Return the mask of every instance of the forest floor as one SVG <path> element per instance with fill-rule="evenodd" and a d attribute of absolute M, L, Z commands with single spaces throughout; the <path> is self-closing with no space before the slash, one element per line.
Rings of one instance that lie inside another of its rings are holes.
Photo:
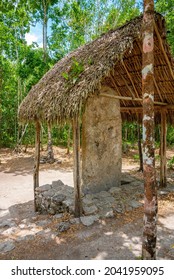
<path fill-rule="evenodd" d="M 28 148 L 26 153 L 22 152 L 18 154 L 9 149 L 0 149 L 0 259 L 45 259 L 70 260 L 75 259 L 79 260 L 90 259 L 140 259 L 141 255 L 142 232 L 143 226 L 143 207 L 141 206 L 133 210 L 115 214 L 112 218 L 103 218 L 98 220 L 90 226 L 85 226 L 77 220 L 73 222 L 73 217 L 69 214 L 50 216 L 52 215 L 40 215 L 34 212 L 32 178 L 34 149 Z M 168 184 L 167 191 L 163 190 L 159 190 L 159 209 L 158 230 L 157 253 L 157 259 L 174 259 L 174 170 L 168 170 Z M 67 156 L 65 148 L 54 148 L 55 157 L 58 161 L 52 164 L 45 163 L 40 165 L 40 185 L 46 184 L 59 179 L 68 185 L 73 186 L 72 166 L 73 162 L 71 153 Z M 131 149 L 122 157 L 123 167 L 122 169 L 123 175 L 127 173 L 137 178 L 137 180 L 142 180 L 142 173 L 138 172 L 137 150 Z M 167 150 L 167 159 L 170 160 L 174 154 L 174 150 Z M 159 174 L 158 150 L 157 153 L 157 178 Z M 65 229 L 60 231 L 60 224 Z M 44 156 L 46 152 L 44 150 L 41 155 Z"/>

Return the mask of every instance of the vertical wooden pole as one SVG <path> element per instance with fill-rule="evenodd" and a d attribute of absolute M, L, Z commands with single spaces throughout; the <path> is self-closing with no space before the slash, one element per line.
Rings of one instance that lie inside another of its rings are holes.
<path fill-rule="evenodd" d="M 70 149 L 71 139 L 71 126 L 69 123 L 68 133 L 67 146 L 67 155 L 71 154 L 70 153 Z"/>
<path fill-rule="evenodd" d="M 140 166 L 139 171 L 143 171 L 143 161 L 142 146 L 141 140 L 142 136 L 141 131 L 141 126 L 138 122 L 137 124 L 138 132 L 138 143 L 139 157 Z"/>
<path fill-rule="evenodd" d="M 154 83 L 153 79 L 154 71 L 154 9 L 154 0 L 144 0 L 143 28 L 143 32 L 142 37 L 143 37 L 142 72 L 142 84 L 143 106 L 143 153 L 144 195 L 144 222 L 143 233 L 142 254 L 142 258 L 148 260 L 156 259 L 156 250 L 157 228 L 157 190 L 155 170 L 155 157 L 154 122 Z"/>
<path fill-rule="evenodd" d="M 79 117 L 77 116 L 75 116 L 73 120 L 73 149 L 74 167 L 74 184 L 75 202 L 75 217 L 80 217 L 82 213 L 81 198 L 81 187 L 80 168 L 80 132 Z"/>
<path fill-rule="evenodd" d="M 160 186 L 161 188 L 165 188 L 167 183 L 166 176 L 166 143 L 167 126 L 166 123 L 166 111 L 163 109 L 162 108 L 161 115 L 161 126 L 160 149 Z"/>
<path fill-rule="evenodd" d="M 47 153 L 47 160 L 49 163 L 53 163 L 55 161 L 54 159 L 54 155 L 52 143 L 52 140 L 51 127 L 50 123 L 48 123 L 48 138 Z"/>
<path fill-rule="evenodd" d="M 36 201 L 36 188 L 39 187 L 39 171 L 40 155 L 40 135 L 41 127 L 39 122 L 37 120 L 36 124 L 36 128 L 35 145 L 35 153 L 34 170 L 33 178 L 34 186 L 34 205 L 35 211 L 38 211 L 38 207 Z"/>

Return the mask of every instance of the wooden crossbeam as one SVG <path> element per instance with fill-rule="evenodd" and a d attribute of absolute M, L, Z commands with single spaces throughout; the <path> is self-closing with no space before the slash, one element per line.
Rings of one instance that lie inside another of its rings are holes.
<path fill-rule="evenodd" d="M 144 100 L 141 98 L 135 98 L 122 96 L 118 96 L 107 94 L 103 94 L 105 93 L 101 94 L 100 95 L 100 96 L 104 96 L 105 97 L 117 99 L 124 100 L 129 100 L 134 102 L 135 101 L 141 102 Z M 154 104 L 157 105 L 165 106 L 168 105 L 167 103 L 155 101 Z"/>

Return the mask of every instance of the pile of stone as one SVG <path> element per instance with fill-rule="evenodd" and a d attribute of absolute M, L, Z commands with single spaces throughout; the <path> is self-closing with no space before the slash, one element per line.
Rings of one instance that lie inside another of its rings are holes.
<path fill-rule="evenodd" d="M 123 213 L 142 206 L 143 188 L 143 183 L 131 178 L 127 178 L 130 180 L 125 180 L 120 187 L 114 187 L 107 191 L 102 191 L 95 194 L 87 194 L 82 196 L 82 204 L 85 217 L 86 216 L 93 215 L 97 215 L 102 218 L 114 217 L 115 214 L 119 213 Z M 73 187 L 66 185 L 60 180 L 56 181 L 53 181 L 51 185 L 47 184 L 39 187 L 36 190 L 36 201 L 40 213 L 48 213 L 53 215 L 66 212 L 73 214 L 74 210 L 74 194 Z"/>
<path fill-rule="evenodd" d="M 57 160 L 53 158 L 49 158 L 48 156 L 43 156 L 42 158 L 41 156 L 40 163 L 40 164 L 44 164 L 48 163 L 52 164 L 56 162 L 57 164 L 61 164 L 62 162 L 63 161 L 59 159 Z"/>
<path fill-rule="evenodd" d="M 45 214 L 45 213 L 52 214 L 52 215 L 60 213 L 67 212 L 73 213 L 74 207 L 73 209 L 74 203 L 74 201 L 73 188 L 67 185 L 64 185 L 62 181 L 58 180 L 59 181 L 53 181 L 51 185 L 49 184 L 44 185 L 37 188 L 36 189 L 36 202 L 38 209 L 39 212 Z"/>

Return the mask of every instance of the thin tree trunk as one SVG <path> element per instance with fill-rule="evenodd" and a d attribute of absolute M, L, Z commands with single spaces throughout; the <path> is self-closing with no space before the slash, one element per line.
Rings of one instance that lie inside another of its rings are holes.
<path fill-rule="evenodd" d="M 78 116 L 76 116 L 73 121 L 73 149 L 74 167 L 74 174 L 73 172 L 74 178 L 74 184 L 75 202 L 75 217 L 80 217 L 82 213 L 81 196 L 81 187 L 80 168 L 80 129 Z"/>
<path fill-rule="evenodd" d="M 19 139 L 17 144 L 15 148 L 15 151 L 20 151 L 21 149 L 20 145 L 21 146 L 22 145 L 22 141 L 28 126 L 28 125 L 27 123 L 22 131 L 22 133 L 20 139 Z"/>
<path fill-rule="evenodd" d="M 68 133 L 67 146 L 67 155 L 69 155 L 70 151 L 71 137 L 71 127 L 69 124 Z"/>
<path fill-rule="evenodd" d="M 36 130 L 35 147 L 35 153 L 34 170 L 33 178 L 34 184 L 34 207 L 35 211 L 38 211 L 38 207 L 36 199 L 36 188 L 40 187 L 39 186 L 39 171 L 40 155 L 40 133 L 41 127 L 39 122 L 37 120 L 36 125 Z"/>
<path fill-rule="evenodd" d="M 125 130 L 124 138 L 126 138 L 123 140 L 127 141 L 128 139 L 128 129 L 126 125 Z"/>
<path fill-rule="evenodd" d="M 155 170 L 155 158 L 154 121 L 154 84 L 153 80 L 154 70 L 154 30 L 153 26 L 154 22 L 154 0 L 144 0 L 143 32 L 143 54 L 142 77 L 142 84 L 143 106 L 143 157 L 144 179 L 144 187 L 145 191 L 144 198 L 144 222 L 143 235 L 142 254 L 142 258 L 148 260 L 152 259 L 156 259 L 156 250 L 157 228 L 157 190 Z"/>
<path fill-rule="evenodd" d="M 49 163 L 53 163 L 54 161 L 54 156 L 52 144 L 52 141 L 51 128 L 50 124 L 48 124 L 48 139 L 47 154 L 47 160 Z"/>
<path fill-rule="evenodd" d="M 47 20 L 48 22 L 47 15 L 47 4 L 45 0 L 43 0 L 43 59 L 46 64 L 47 58 Z"/>
<path fill-rule="evenodd" d="M 44 151 L 43 142 L 43 131 L 41 126 L 41 135 L 40 139 L 41 137 L 40 142 L 40 151 Z"/>
<path fill-rule="evenodd" d="M 166 175 L 167 172 L 166 167 L 166 136 L 167 132 L 166 117 L 166 112 L 167 111 L 163 110 L 161 112 L 161 131 L 160 148 L 160 186 L 161 188 L 165 188 L 167 184 Z"/>
<path fill-rule="evenodd" d="M 139 171 L 143 171 L 143 161 L 142 146 L 141 140 L 142 136 L 141 131 L 141 126 L 138 122 L 137 126 L 138 130 L 138 144 L 139 156 L 140 166 Z"/>

